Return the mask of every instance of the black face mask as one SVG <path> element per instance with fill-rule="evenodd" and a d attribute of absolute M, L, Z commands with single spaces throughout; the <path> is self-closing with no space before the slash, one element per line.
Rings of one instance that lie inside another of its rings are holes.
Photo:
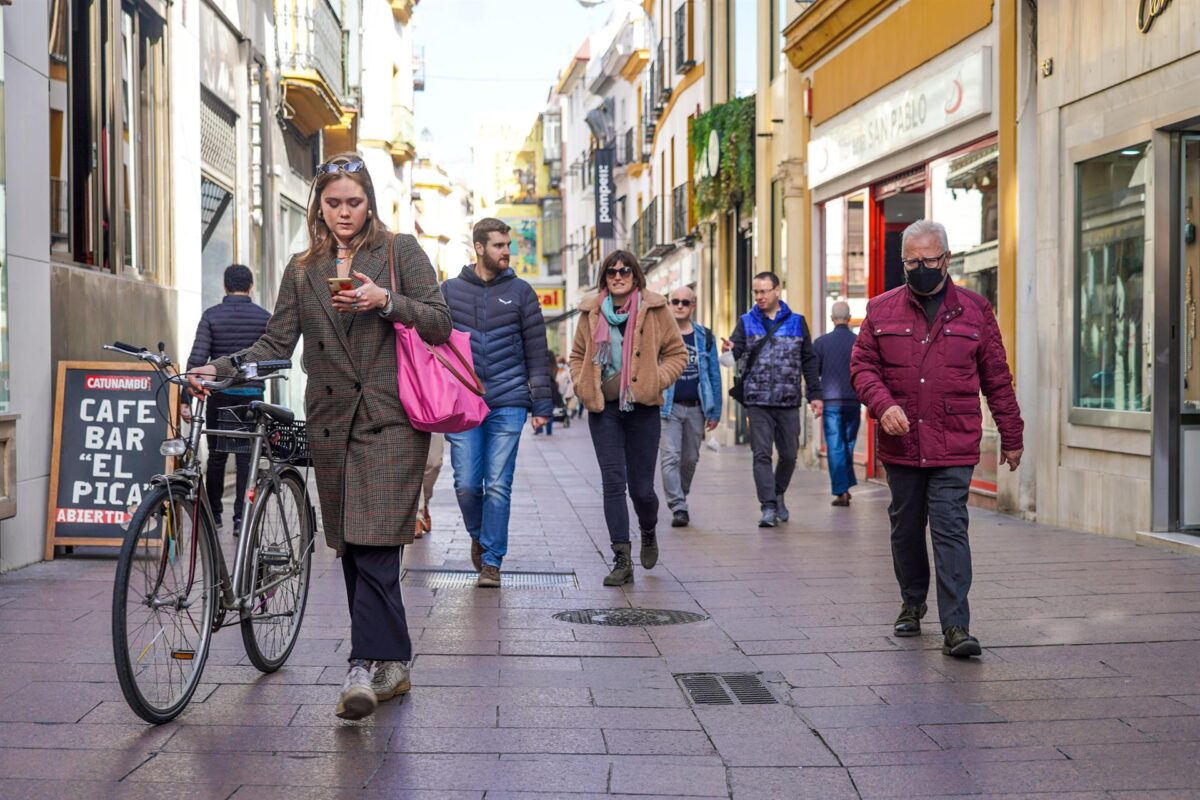
<path fill-rule="evenodd" d="M 905 271 L 905 279 L 911 291 L 919 295 L 928 295 L 934 292 L 945 277 L 945 273 L 940 269 L 933 269 L 920 265 L 915 269 Z"/>

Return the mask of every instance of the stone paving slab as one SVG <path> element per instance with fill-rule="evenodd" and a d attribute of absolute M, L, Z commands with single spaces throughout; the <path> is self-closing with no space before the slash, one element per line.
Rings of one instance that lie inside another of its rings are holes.
<path fill-rule="evenodd" d="M 404 588 L 416 654 L 413 692 L 360 723 L 339 721 L 331 714 L 350 645 L 340 566 L 326 550 L 317 553 L 303 636 L 287 666 L 268 676 L 249 666 L 237 631 L 219 632 L 196 699 L 177 721 L 160 727 L 144 725 L 127 709 L 115 680 L 108 634 L 112 555 L 82 554 L 0 576 L 0 798 L 151 798 L 496 800 L 622 797 L 843 798 L 948 797 L 1175 800 L 1200 796 L 1200 559 L 972 510 L 974 631 L 986 647 L 983 658 L 964 663 L 942 656 L 934 607 L 921 637 L 897 640 L 889 631 L 899 604 L 888 544 L 885 487 L 862 484 L 850 509 L 832 509 L 824 474 L 800 472 L 789 495 L 793 521 L 773 530 L 759 530 L 746 449 L 705 450 L 693 491 L 691 528 L 671 529 L 662 510 L 660 565 L 621 589 L 601 586 L 609 555 L 597 469 L 586 425 L 521 442 L 508 569 L 575 571 L 577 587 L 526 590 Z M 405 564 L 422 568 L 468 569 L 468 543 L 446 469 L 434 497 L 434 533 L 406 550 Z M 783 703 L 763 706 L 692 706 L 675 676 L 708 671 L 758 672 Z M 550 618 L 556 611 L 617 606 L 698 611 L 709 619 L 689 625 L 627 628 L 566 624 Z"/>

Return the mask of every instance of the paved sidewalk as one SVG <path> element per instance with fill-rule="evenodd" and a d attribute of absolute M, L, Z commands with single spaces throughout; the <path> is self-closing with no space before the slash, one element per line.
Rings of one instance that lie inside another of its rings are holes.
<path fill-rule="evenodd" d="M 965 663 L 942 656 L 932 607 L 923 638 L 901 640 L 888 635 L 899 604 L 886 533 L 886 490 L 860 485 L 852 509 L 831 509 L 825 475 L 799 472 L 789 497 L 793 520 L 776 530 L 759 531 L 746 449 L 704 450 L 694 491 L 691 529 L 660 528 L 662 562 L 623 590 L 601 587 L 609 556 L 596 468 L 585 424 L 521 443 L 508 570 L 575 570 L 578 589 L 497 590 L 405 588 L 417 653 L 413 693 L 360 723 L 341 723 L 332 713 L 348 650 L 348 623 L 339 564 L 323 549 L 317 557 L 303 637 L 286 668 L 267 677 L 248 666 L 237 629 L 218 632 L 198 697 L 177 722 L 157 728 L 141 724 L 124 704 L 110 662 L 111 558 L 67 558 L 0 577 L 0 798 L 266 798 L 498 798 L 620 795 L 759 798 L 951 797 L 1200 798 L 1200 560 L 1096 536 L 1034 526 L 984 512 L 973 514 L 973 630 L 986 646 L 983 658 Z M 693 707 L 675 680 L 678 673 L 713 672 L 759 673 L 783 704 Z M 406 551 L 407 566 L 468 567 L 468 539 L 457 517 L 447 464 L 435 499 L 434 534 Z M 711 619 L 686 625 L 621 628 L 568 624 L 551 618 L 559 610 L 626 606 L 697 611 Z"/>

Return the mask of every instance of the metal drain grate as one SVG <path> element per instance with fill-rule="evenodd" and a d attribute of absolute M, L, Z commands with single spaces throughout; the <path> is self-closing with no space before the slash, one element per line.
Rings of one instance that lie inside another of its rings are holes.
<path fill-rule="evenodd" d="M 590 624 L 612 626 L 652 626 L 691 623 L 706 620 L 708 616 L 700 613 L 672 610 L 619 608 L 617 609 L 594 609 L 567 611 L 554 614 L 554 619 L 575 624 Z"/>
<path fill-rule="evenodd" d="M 475 588 L 479 573 L 471 570 L 418 569 L 404 569 L 400 580 L 406 585 L 427 588 Z M 501 589 L 518 589 L 539 590 L 569 588 L 577 588 L 578 584 L 574 572 L 530 572 L 510 571 L 501 573 Z"/>
<path fill-rule="evenodd" d="M 750 673 L 695 673 L 676 676 L 677 682 L 687 693 L 694 705 L 764 705 L 779 704 L 779 701 L 764 683 L 759 675 Z"/>

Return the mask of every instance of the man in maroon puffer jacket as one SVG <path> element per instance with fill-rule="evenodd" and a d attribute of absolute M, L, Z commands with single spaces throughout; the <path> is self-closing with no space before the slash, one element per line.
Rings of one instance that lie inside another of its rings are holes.
<path fill-rule="evenodd" d="M 978 463 L 982 424 L 979 391 L 985 395 L 1001 436 L 1000 463 L 1015 471 L 1023 453 L 1023 426 L 995 314 L 982 296 L 954 285 L 947 273 L 950 255 L 945 227 L 938 223 L 921 219 L 904 230 L 901 249 L 907 284 L 870 300 L 851 359 L 851 381 L 870 414 L 880 422 L 879 458 L 886 466 L 892 501 L 889 508 L 893 562 L 904 605 L 893 629 L 898 636 L 919 636 L 930 576 L 924 536 L 927 521 L 932 535 L 937 582 L 938 611 L 944 635 L 943 654 L 963 657 L 980 655 L 980 642 L 969 634 L 968 594 L 972 578 L 967 503 L 973 467 Z"/>

